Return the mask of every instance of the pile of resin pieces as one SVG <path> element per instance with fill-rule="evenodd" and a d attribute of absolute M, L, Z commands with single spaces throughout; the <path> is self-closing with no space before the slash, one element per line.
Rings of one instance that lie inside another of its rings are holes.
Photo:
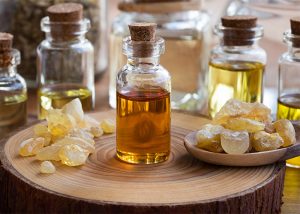
<path fill-rule="evenodd" d="M 296 141 L 295 130 L 290 120 L 282 119 L 272 122 L 271 111 L 268 107 L 260 103 L 247 103 L 232 99 L 226 103 L 216 115 L 211 124 L 204 125 L 196 134 L 197 143 L 197 147 L 209 151 L 219 153 L 224 152 L 230 154 L 243 154 L 249 152 L 257 152 L 274 150 L 283 147 L 287 147 L 293 145 Z"/>
<path fill-rule="evenodd" d="M 86 161 L 89 155 L 95 151 L 95 143 L 94 138 L 98 138 L 104 134 L 107 134 L 115 132 L 115 125 L 113 121 L 108 119 L 99 122 L 92 118 L 84 114 L 81 103 L 79 99 L 75 99 L 68 103 L 61 109 L 49 109 L 46 118 L 47 124 L 39 124 L 33 127 L 34 137 L 26 140 L 20 144 L 19 153 L 20 155 L 25 157 L 30 156 L 35 156 L 36 159 L 42 161 L 40 168 L 40 173 L 53 173 L 57 170 L 51 161 L 61 161 L 61 163 L 70 166 L 76 166 L 83 165 Z"/>

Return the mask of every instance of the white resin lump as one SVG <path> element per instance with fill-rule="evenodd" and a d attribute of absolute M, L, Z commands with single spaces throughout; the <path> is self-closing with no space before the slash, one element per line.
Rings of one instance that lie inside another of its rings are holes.
<path fill-rule="evenodd" d="M 19 154 L 24 157 L 29 156 L 33 156 L 38 160 L 43 161 L 40 170 L 41 173 L 55 173 L 55 166 L 49 161 L 59 161 L 64 164 L 70 166 L 77 166 L 85 164 L 88 157 L 91 153 L 95 152 L 95 142 L 94 138 L 98 138 L 105 134 L 115 132 L 115 123 L 111 120 L 107 119 L 100 122 L 84 114 L 81 103 L 79 99 L 75 99 L 68 103 L 61 109 L 51 109 L 47 112 L 47 116 L 46 118 L 47 124 L 39 124 L 33 127 L 34 136 L 20 143 Z"/>
<path fill-rule="evenodd" d="M 295 131 L 292 123 L 288 120 L 279 120 L 272 123 L 271 114 L 271 109 L 260 103 L 249 103 L 243 102 L 233 99 L 231 99 L 226 103 L 216 115 L 211 124 L 207 124 L 201 127 L 196 133 L 197 147 L 209 151 L 218 153 L 223 152 L 230 154 L 243 154 L 249 152 L 257 152 L 274 150 L 279 148 L 293 145 L 296 141 Z"/>

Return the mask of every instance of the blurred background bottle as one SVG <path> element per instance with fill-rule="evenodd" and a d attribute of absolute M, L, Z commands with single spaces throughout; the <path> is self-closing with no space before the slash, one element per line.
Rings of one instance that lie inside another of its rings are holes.
<path fill-rule="evenodd" d="M 112 107 L 116 108 L 116 95 L 115 80 L 116 74 L 126 62 L 126 58 L 122 52 L 122 41 L 124 37 L 129 35 L 127 25 L 136 22 L 152 22 L 157 23 L 157 35 L 165 38 L 166 48 L 166 52 L 161 58 L 161 63 L 172 74 L 172 93 L 171 98 L 172 108 L 193 111 L 198 111 L 203 107 L 205 100 L 207 94 L 205 90 L 205 73 L 207 70 L 208 58 L 210 47 L 211 31 L 209 15 L 202 9 L 201 1 L 197 0 L 180 1 L 158 0 L 151 2 L 147 0 L 141 0 L 137 1 L 124 1 L 119 4 L 119 8 L 122 12 L 113 21 L 110 39 L 110 58 L 109 69 L 110 73 L 109 96 L 109 102 Z"/>
<path fill-rule="evenodd" d="M 38 95 L 39 119 L 44 119 L 47 113 L 50 108 L 60 108 L 67 103 L 76 98 L 80 98 L 84 111 L 91 111 L 94 107 L 95 92 L 94 85 L 94 50 L 93 46 L 89 40 L 84 37 L 90 28 L 90 21 L 82 16 L 82 12 L 83 8 L 81 4 L 71 3 L 64 3 L 51 6 L 47 10 L 49 16 L 43 18 L 41 22 L 41 28 L 46 34 L 46 39 L 37 47 L 37 54 L 38 80 L 39 84 Z"/>
<path fill-rule="evenodd" d="M 277 115 L 277 119 L 286 119 L 291 120 L 293 124 L 298 128 L 300 124 L 300 84 L 299 86 L 300 78 L 300 18 L 293 18 L 290 20 L 291 24 L 291 30 L 287 30 L 284 34 L 284 41 L 288 47 L 288 51 L 281 56 L 279 60 L 279 77 L 278 92 L 279 96 L 278 98 Z M 300 168 L 300 157 L 299 157 L 286 161 L 289 166 Z"/>
<path fill-rule="evenodd" d="M 221 19 L 221 24 L 216 25 L 215 32 L 218 36 L 221 42 L 212 50 L 209 64 L 208 85 L 209 98 L 208 99 L 208 106 L 209 114 L 212 118 L 230 98 L 234 98 L 246 102 L 262 102 L 263 94 L 263 78 L 266 61 L 266 53 L 258 44 L 258 40 L 263 36 L 263 28 L 256 24 L 257 18 L 253 16 L 226 16 Z"/>
<path fill-rule="evenodd" d="M 10 131 L 16 130 L 16 128 L 25 124 L 27 119 L 27 90 L 25 81 L 17 72 L 17 67 L 20 63 L 20 53 L 17 49 L 12 49 L 13 37 L 11 34 L 5 33 L 0 33 L 0 137 L 4 137 Z"/>
<path fill-rule="evenodd" d="M 108 62 L 107 29 L 107 24 L 108 20 L 107 15 L 107 0 L 0 0 L 0 18 L 1 22 L 0 31 L 7 31 L 15 35 L 15 47 L 20 50 L 24 62 L 20 66 L 20 73 L 25 79 L 29 88 L 37 88 L 37 73 L 36 68 L 31 65 L 36 62 L 36 48 L 44 36 L 40 29 L 40 22 L 42 18 L 46 16 L 46 9 L 50 6 L 59 3 L 66 3 L 70 2 L 83 4 L 84 10 L 84 16 L 90 20 L 91 20 L 91 28 L 86 37 L 91 41 L 95 48 L 95 66 L 94 66 L 96 78 L 100 78 L 107 67 Z"/>

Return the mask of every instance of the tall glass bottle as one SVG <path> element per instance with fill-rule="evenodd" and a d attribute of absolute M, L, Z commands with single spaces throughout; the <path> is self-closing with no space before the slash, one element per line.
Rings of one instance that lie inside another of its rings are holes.
<path fill-rule="evenodd" d="M 286 119 L 291 120 L 294 125 L 299 126 L 300 124 L 300 87 L 299 83 L 300 79 L 300 18 L 291 18 L 291 30 L 287 30 L 284 34 L 284 41 L 288 47 L 288 51 L 281 56 L 279 60 L 279 81 L 278 88 L 279 92 L 277 114 L 277 119 Z M 298 157 L 287 161 L 288 165 L 295 167 L 300 168 L 300 157 Z"/>
<path fill-rule="evenodd" d="M 130 25 L 131 37 L 126 37 L 123 41 L 123 52 L 128 58 L 127 64 L 123 68 L 117 75 L 116 84 L 117 91 L 116 95 L 117 99 L 117 131 L 116 135 L 117 147 L 117 154 L 118 158 L 126 162 L 147 164 L 158 163 L 168 159 L 170 151 L 170 103 L 171 79 L 168 71 L 159 64 L 159 57 L 164 51 L 164 40 L 159 37 L 155 37 L 156 24 L 134 24 Z"/>
<path fill-rule="evenodd" d="M 91 41 L 95 49 L 94 54 L 95 60 L 95 64 L 94 68 L 96 77 L 101 77 L 104 72 L 107 68 L 108 61 L 107 28 L 108 19 L 107 12 L 107 4 L 108 0 L 0 0 L 0 21 L 1 19 L 0 31 L 5 31 L 15 35 L 14 42 L 15 46 L 21 53 L 23 61 L 19 68 L 20 69 L 20 73 L 25 79 L 29 88 L 37 88 L 37 69 L 31 65 L 36 62 L 37 55 L 35 50 L 39 43 L 43 38 L 43 34 L 40 30 L 40 20 L 47 15 L 46 9 L 54 4 L 63 3 L 79 3 L 83 5 L 83 11 L 84 17 L 88 18 L 91 22 L 91 28 L 87 34 L 87 38 Z"/>
<path fill-rule="evenodd" d="M 164 38 L 167 52 L 161 58 L 161 64 L 172 74 L 172 96 L 171 98 L 172 108 L 193 111 L 199 111 L 204 105 L 207 94 L 205 84 L 205 73 L 207 70 L 208 59 L 210 47 L 211 32 L 210 19 L 207 13 L 202 9 L 201 0 L 179 0 L 175 1 L 163 0 L 157 0 L 153 2 L 146 0 L 135 1 L 131 0 L 127 0 L 120 3 L 119 7 L 121 14 L 116 17 L 112 25 L 112 31 L 110 37 L 110 58 L 109 69 L 110 73 L 109 96 L 110 105 L 115 108 L 116 107 L 115 98 L 115 77 L 117 73 L 126 62 L 126 58 L 122 53 L 121 47 L 123 38 L 129 35 L 128 25 L 135 22 L 154 22 L 158 24 L 157 29 L 157 35 Z"/>
<path fill-rule="evenodd" d="M 8 132 L 14 130 L 18 127 L 26 123 L 27 115 L 27 93 L 26 84 L 24 80 L 17 72 L 17 67 L 20 63 L 20 53 L 17 49 L 12 49 L 12 45 L 13 35 L 6 33 L 0 33 L 0 137 L 4 137 Z"/>
<path fill-rule="evenodd" d="M 230 98 L 234 98 L 246 102 L 262 102 L 263 96 L 263 77 L 266 60 L 266 53 L 258 44 L 258 40 L 263 36 L 263 28 L 256 24 L 256 17 L 248 16 L 226 16 L 222 18 L 222 23 L 216 25 L 215 30 L 216 34 L 219 36 L 220 42 L 212 51 L 209 64 L 208 85 L 208 91 L 209 95 L 208 102 L 208 108 L 209 114 L 212 118 Z"/>
<path fill-rule="evenodd" d="M 41 25 L 42 29 L 46 34 L 46 38 L 37 48 L 38 61 L 37 65 L 38 69 L 39 88 L 38 95 L 39 119 L 45 118 L 47 110 L 51 108 L 60 108 L 68 102 L 75 98 L 80 98 L 84 111 L 89 111 L 93 109 L 94 105 L 94 49 L 90 41 L 84 37 L 90 27 L 90 23 L 88 19 L 82 19 L 82 5 L 73 3 L 66 3 L 52 6 L 48 8 L 49 17 L 42 18 Z"/>

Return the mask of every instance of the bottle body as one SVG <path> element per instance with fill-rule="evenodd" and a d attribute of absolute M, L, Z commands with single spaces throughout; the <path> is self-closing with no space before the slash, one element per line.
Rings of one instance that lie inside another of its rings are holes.
<path fill-rule="evenodd" d="M 0 136 L 3 137 L 8 133 L 13 130 L 21 126 L 26 124 L 27 116 L 27 90 L 25 80 L 21 76 L 17 74 L 16 66 L 20 63 L 20 55 L 18 51 L 13 49 L 12 52 L 13 60 L 13 64 L 7 67 L 0 67 L 0 128 Z"/>
<path fill-rule="evenodd" d="M 297 39 L 299 42 L 299 36 L 292 35 L 290 31 L 284 32 L 284 40 L 288 46 L 288 51 L 281 56 L 279 60 L 279 73 L 278 96 L 277 115 L 277 119 L 287 119 L 291 121 L 296 126 L 300 124 L 300 89 L 299 85 L 300 75 L 299 68 L 300 70 L 300 46 L 293 44 L 292 39 Z M 300 168 L 300 157 L 296 157 L 287 161 L 287 165 L 293 167 Z"/>
<path fill-rule="evenodd" d="M 213 49 L 209 60 L 208 89 L 208 115 L 213 118 L 215 115 L 229 99 L 234 98 L 246 102 L 263 102 L 263 79 L 266 60 L 266 53 L 258 44 L 258 40 L 263 36 L 263 28 L 256 24 L 256 18 L 254 17 L 243 17 L 245 26 L 248 24 L 250 28 L 240 28 L 238 24 L 236 26 L 234 22 L 240 18 L 230 20 L 230 17 L 222 17 L 222 23 L 215 26 L 215 32 L 218 36 L 220 40 L 219 44 Z M 248 18 L 252 19 L 252 21 L 247 20 Z M 223 26 L 224 22 L 227 27 Z M 228 27 L 230 24 L 233 26 Z"/>
<path fill-rule="evenodd" d="M 117 154 L 118 158 L 129 163 L 146 164 L 158 163 L 168 159 L 170 152 L 170 141 L 171 111 L 170 103 L 171 79 L 168 71 L 158 64 L 158 57 L 151 58 L 143 58 L 129 57 L 127 65 L 119 72 L 116 79 L 117 115 L 117 134 L 116 138 L 117 146 Z"/>
<path fill-rule="evenodd" d="M 46 33 L 46 40 L 42 41 L 37 49 L 38 61 L 38 78 L 39 82 L 38 97 L 39 118 L 44 119 L 47 111 L 51 108 L 60 108 L 67 103 L 76 98 L 80 98 L 84 111 L 91 111 L 94 107 L 94 49 L 91 43 L 84 36 L 84 31 L 78 35 L 75 36 L 70 39 L 66 39 L 57 41 L 56 38 L 53 38 L 50 31 Z M 47 22 L 47 20 L 43 20 L 42 22 Z M 84 22 L 88 22 L 86 19 Z"/>
<path fill-rule="evenodd" d="M 0 17 L 3 16 L 3 22 L 6 25 L 0 26 L 0 31 L 5 31 L 10 32 L 15 35 L 15 47 L 21 51 L 23 62 L 20 66 L 20 73 L 25 79 L 29 88 L 38 88 L 37 75 L 37 69 L 32 66 L 32 62 L 35 62 L 37 57 L 36 48 L 43 39 L 44 36 L 37 26 L 39 26 L 41 19 L 47 15 L 46 9 L 53 4 L 58 3 L 65 3 L 70 2 L 83 4 L 84 10 L 84 16 L 91 20 L 92 27 L 87 36 L 87 37 L 92 43 L 95 48 L 94 57 L 96 59 L 94 67 L 96 76 L 101 76 L 107 67 L 108 61 L 107 52 L 108 54 L 107 35 L 106 31 L 107 27 L 107 0 L 62 0 L 58 1 L 38 0 L 24 0 L 10 1 L 6 1 L 0 2 Z"/>
<path fill-rule="evenodd" d="M 172 96 L 171 100 L 172 108 L 193 111 L 199 110 L 203 106 L 206 93 L 205 88 L 205 73 L 207 66 L 209 52 L 209 47 L 211 35 L 208 15 L 206 13 L 197 11 L 183 11 L 174 13 L 160 14 L 125 12 L 121 13 L 114 21 L 110 38 L 110 73 L 109 98 L 111 107 L 115 107 L 115 96 L 116 92 L 114 78 L 118 72 L 126 62 L 126 58 L 122 53 L 121 46 L 123 37 L 129 35 L 127 28 L 128 24 L 136 22 L 154 22 L 158 24 L 157 35 L 164 38 L 167 51 L 161 56 L 160 63 L 172 74 Z"/>

